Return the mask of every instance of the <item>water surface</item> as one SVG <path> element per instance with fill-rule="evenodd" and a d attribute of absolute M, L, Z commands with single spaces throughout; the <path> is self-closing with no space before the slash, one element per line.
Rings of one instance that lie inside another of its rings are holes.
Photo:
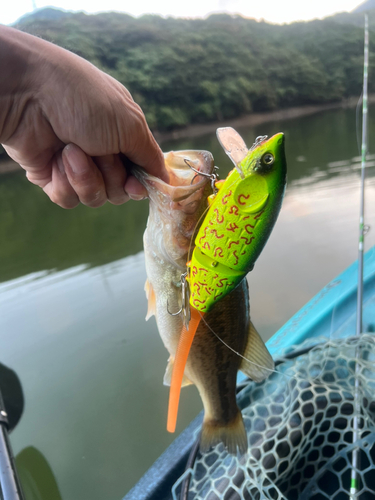
<path fill-rule="evenodd" d="M 145 278 L 142 238 L 148 211 L 147 202 L 132 202 L 120 207 L 108 205 L 96 210 L 81 206 L 69 212 L 52 204 L 42 191 L 27 182 L 23 174 L 13 173 L 0 176 L 0 361 L 15 370 L 20 377 L 26 400 L 24 415 L 12 435 L 12 443 L 22 468 L 24 481 L 31 475 L 35 483 L 33 488 L 27 487 L 27 500 L 120 500 L 174 438 L 165 431 L 168 391 L 161 383 L 168 356 L 158 336 L 154 320 L 143 321 L 147 307 L 143 289 Z M 288 185 L 284 204 L 273 234 L 249 278 L 252 318 L 265 340 L 309 299 L 356 258 L 359 203 L 359 169 L 354 110 L 342 109 L 282 122 L 264 124 L 239 131 L 249 146 L 257 135 L 285 132 L 288 164 Z M 223 178 L 232 166 L 218 144 L 214 133 L 203 137 L 166 143 L 162 149 L 207 149 L 212 151 Z M 194 386 L 183 390 L 178 426 L 179 433 L 202 408 Z M 370 156 L 366 203 L 367 224 L 375 228 L 375 157 Z M 36 494 L 38 482 L 48 468 L 55 479 Z M 366 249 L 375 244 L 374 228 L 366 237 Z M 375 152 L 371 144 L 375 129 L 373 119 L 370 123 L 370 154 Z"/>

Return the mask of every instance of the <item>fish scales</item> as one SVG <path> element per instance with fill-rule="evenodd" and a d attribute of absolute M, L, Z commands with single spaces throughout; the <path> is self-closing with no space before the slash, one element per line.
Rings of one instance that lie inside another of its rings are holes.
<path fill-rule="evenodd" d="M 249 304 L 249 299 L 246 279 L 239 286 L 228 295 L 205 316 L 205 322 L 201 322 L 197 329 L 191 348 L 185 371 L 186 377 L 196 385 L 200 394 L 205 410 L 201 447 L 202 452 L 207 451 L 210 447 L 223 442 L 230 453 L 236 453 L 237 447 L 243 452 L 247 449 L 246 435 L 242 420 L 241 414 L 236 402 L 236 387 L 237 373 L 240 368 L 242 360 L 235 352 L 244 353 L 247 343 L 250 317 Z M 212 329 L 223 341 L 234 350 L 230 349 L 213 334 Z"/>
<path fill-rule="evenodd" d="M 148 193 L 149 203 L 149 215 L 146 230 L 144 234 L 144 245 L 147 282 L 145 289 L 149 304 L 149 308 L 147 318 L 155 315 L 160 335 L 167 350 L 174 355 L 183 323 L 181 315 L 172 316 L 168 311 L 174 313 L 181 308 L 181 274 L 186 271 L 186 263 L 189 257 L 189 252 L 194 246 L 194 238 L 198 229 L 197 225 L 207 207 L 207 197 L 211 192 L 208 178 L 196 175 L 185 163 L 185 159 L 203 174 L 211 174 L 214 167 L 212 154 L 206 151 L 181 151 L 164 154 L 166 168 L 170 178 L 170 185 L 148 174 L 143 169 L 133 167 L 134 174 L 145 187 Z"/>

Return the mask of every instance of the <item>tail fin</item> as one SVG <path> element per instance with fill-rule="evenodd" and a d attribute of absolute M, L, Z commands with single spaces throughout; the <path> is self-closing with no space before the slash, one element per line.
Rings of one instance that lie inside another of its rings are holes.
<path fill-rule="evenodd" d="M 167 430 L 172 433 L 175 432 L 178 410 L 181 387 L 185 368 L 189 352 L 197 329 L 204 314 L 191 307 L 191 317 L 188 330 L 183 326 L 175 357 L 171 381 L 169 397 L 168 417 L 167 424 Z"/>
<path fill-rule="evenodd" d="M 218 422 L 214 420 L 203 421 L 200 448 L 202 453 L 207 452 L 212 447 L 222 442 L 230 454 L 236 455 L 238 449 L 241 455 L 246 453 L 248 447 L 246 431 L 244 425 L 241 413 L 239 409 L 237 414 L 231 422 L 224 424 Z"/>

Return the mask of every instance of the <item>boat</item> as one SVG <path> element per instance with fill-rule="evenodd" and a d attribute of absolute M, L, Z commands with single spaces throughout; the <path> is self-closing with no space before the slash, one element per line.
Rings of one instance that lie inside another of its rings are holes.
<path fill-rule="evenodd" d="M 203 411 L 161 456 L 127 495 L 123 500 L 236 499 L 347 499 L 350 493 L 353 449 L 359 450 L 360 459 L 356 471 L 358 478 L 356 499 L 375 499 L 375 335 L 375 246 L 365 253 L 363 285 L 363 331 L 360 337 L 356 336 L 358 260 L 329 283 L 283 326 L 266 344 L 275 361 L 276 369 L 265 382 L 257 384 L 241 376 L 239 382 L 238 403 L 242 411 L 248 435 L 249 450 L 245 457 L 232 457 L 221 444 L 203 456 L 198 452 L 198 441 Z M 353 443 L 352 421 L 356 410 L 356 398 L 360 406 L 360 429 L 358 439 Z M 356 390 L 357 379 L 361 382 Z"/>

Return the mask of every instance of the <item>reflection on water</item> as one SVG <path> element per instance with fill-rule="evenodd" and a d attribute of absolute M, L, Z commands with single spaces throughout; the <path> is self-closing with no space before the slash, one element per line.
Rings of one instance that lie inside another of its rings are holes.
<path fill-rule="evenodd" d="M 168 356 L 157 334 L 155 321 L 145 322 L 146 305 L 143 288 L 145 280 L 143 252 L 105 265 L 92 268 L 83 265 L 64 271 L 42 274 L 3 284 L 0 288 L 0 308 L 7 314 L 0 316 L 0 332 L 12 332 L 2 346 L 2 355 L 20 376 L 26 398 L 26 412 L 11 437 L 15 452 L 30 444 L 44 454 L 56 476 L 63 499 L 108 498 L 108 490 L 114 498 L 121 498 L 141 474 L 157 457 L 174 438 L 165 431 L 168 391 L 161 383 Z M 200 410 L 199 397 L 190 389 L 192 396 L 179 424 L 181 431 Z"/>
<path fill-rule="evenodd" d="M 45 457 L 34 447 L 30 446 L 21 451 L 15 458 L 17 470 L 22 484 L 24 495 L 27 500 L 62 500 L 54 475 Z"/>
<path fill-rule="evenodd" d="M 73 210 L 65 210 L 53 204 L 42 191 L 29 183 L 22 173 L 5 174 L 0 177 L 0 282 L 8 280 L 38 271 L 66 269 L 83 263 L 94 266 L 109 262 L 142 251 L 142 237 L 148 214 L 148 206 L 146 201 L 135 203 L 130 206 L 115 206 L 107 204 L 96 211 L 82 205 Z"/>
<path fill-rule="evenodd" d="M 12 435 L 13 450 L 18 453 L 26 447 L 34 447 L 44 455 L 54 473 L 59 494 L 63 500 L 96 500 L 121 498 L 173 439 L 165 430 L 168 390 L 161 384 L 168 356 L 157 333 L 154 318 L 145 324 L 146 302 L 143 290 L 145 278 L 142 238 L 148 211 L 147 202 L 131 203 L 121 207 L 108 205 L 96 210 L 80 207 L 70 212 L 53 205 L 44 194 L 18 174 L 0 176 L 0 329 L 1 361 L 19 373 L 25 396 L 25 413 Z M 266 339 L 322 287 L 356 258 L 359 203 L 359 179 L 354 110 L 336 110 L 317 115 L 239 130 L 249 146 L 257 135 L 285 132 L 288 163 L 288 187 L 282 211 L 269 242 L 249 278 L 252 320 Z M 213 152 L 223 178 L 232 167 L 229 160 L 218 145 L 215 134 L 163 145 L 163 149 L 207 149 Z M 202 407 L 194 386 L 183 390 L 179 421 L 179 432 Z M 375 156 L 369 161 L 366 204 L 367 223 L 375 228 Z M 366 248 L 375 244 L 375 230 L 367 236 Z M 368 137 L 373 137 L 374 125 L 372 120 Z"/>

